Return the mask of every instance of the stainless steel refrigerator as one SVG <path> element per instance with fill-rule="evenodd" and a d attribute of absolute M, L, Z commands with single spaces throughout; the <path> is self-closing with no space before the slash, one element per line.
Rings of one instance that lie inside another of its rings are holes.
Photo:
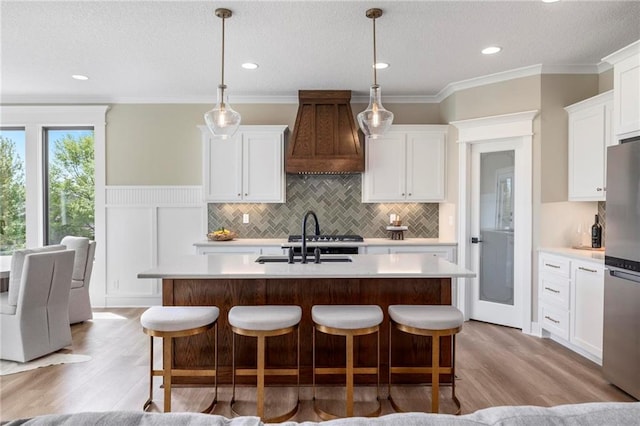
<path fill-rule="evenodd" d="M 640 399 L 640 136 L 630 139 L 624 140 L 618 145 L 609 147 L 607 153 L 607 179 L 605 244 L 606 250 L 605 261 L 606 269 L 604 295 L 603 375 L 612 383 L 637 399 Z"/>

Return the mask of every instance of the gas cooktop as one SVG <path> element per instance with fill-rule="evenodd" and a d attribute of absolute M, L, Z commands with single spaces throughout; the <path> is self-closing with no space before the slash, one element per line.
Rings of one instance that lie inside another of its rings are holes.
<path fill-rule="evenodd" d="M 308 242 L 363 242 L 363 237 L 358 235 L 307 235 L 306 240 Z M 302 242 L 302 235 L 289 235 L 288 242 Z"/>

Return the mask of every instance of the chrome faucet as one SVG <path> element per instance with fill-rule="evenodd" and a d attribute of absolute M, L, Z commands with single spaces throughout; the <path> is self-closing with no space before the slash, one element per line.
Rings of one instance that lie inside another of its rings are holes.
<path fill-rule="evenodd" d="M 314 211 L 308 210 L 303 218 L 302 225 L 302 241 L 301 254 L 302 256 L 301 263 L 307 263 L 306 258 L 306 238 L 307 234 L 306 232 L 307 224 L 307 220 L 309 216 L 313 217 L 315 224 L 315 235 L 318 236 L 320 235 L 320 231 L 319 222 L 317 216 Z"/>

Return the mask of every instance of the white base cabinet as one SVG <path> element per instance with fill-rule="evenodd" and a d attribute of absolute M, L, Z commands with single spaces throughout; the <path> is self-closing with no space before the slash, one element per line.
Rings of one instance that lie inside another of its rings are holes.
<path fill-rule="evenodd" d="M 539 258 L 539 322 L 543 331 L 564 345 L 601 365 L 602 361 L 603 311 L 604 299 L 604 266 L 596 261 L 580 260 L 556 254 L 541 252 Z"/>
<path fill-rule="evenodd" d="M 362 177 L 362 202 L 397 202 L 401 203 L 424 202 L 436 202 L 445 200 L 445 168 L 446 138 L 448 126 L 444 125 L 395 125 L 382 137 L 375 139 L 367 139 L 365 153 L 365 172 Z"/>
<path fill-rule="evenodd" d="M 606 188 L 606 155 L 607 147 L 616 143 L 613 131 L 613 90 L 564 108 L 569 112 L 569 155 L 568 174 L 569 180 L 568 197 L 570 201 L 604 201 Z"/>
<path fill-rule="evenodd" d="M 223 140 L 213 137 L 205 126 L 200 126 L 203 142 L 203 177 L 205 201 L 231 203 L 239 202 L 250 203 L 284 203 L 285 198 L 284 146 L 288 127 L 277 125 L 267 125 L 263 126 L 240 126 L 232 140 Z"/>

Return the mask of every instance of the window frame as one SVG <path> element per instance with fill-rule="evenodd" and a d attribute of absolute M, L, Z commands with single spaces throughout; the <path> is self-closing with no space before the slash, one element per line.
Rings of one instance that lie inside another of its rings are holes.
<path fill-rule="evenodd" d="M 25 128 L 25 143 L 26 225 L 26 247 L 35 247 L 45 245 L 45 236 L 43 226 L 44 221 L 43 180 L 43 158 L 44 154 L 43 129 L 55 127 L 92 127 L 94 132 L 95 190 L 95 238 L 97 242 L 95 259 L 90 290 L 92 306 L 105 306 L 106 298 L 105 278 L 106 274 L 106 223 L 105 204 L 106 168 L 106 115 L 109 105 L 88 105 L 36 106 L 22 105 L 8 106 L 2 105 L 0 109 L 0 126 Z"/>

